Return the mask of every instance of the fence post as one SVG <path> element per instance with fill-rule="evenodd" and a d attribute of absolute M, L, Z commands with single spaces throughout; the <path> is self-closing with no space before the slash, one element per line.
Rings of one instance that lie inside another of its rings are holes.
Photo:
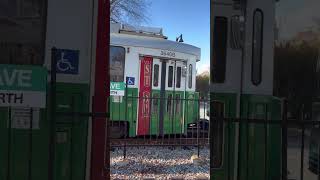
<path fill-rule="evenodd" d="M 317 142 L 318 143 L 317 146 L 318 154 L 317 158 L 318 162 L 317 171 L 317 179 L 320 180 L 320 147 L 318 142 L 320 141 L 318 139 Z"/>
<path fill-rule="evenodd" d="M 127 102 L 128 98 L 128 83 L 126 82 L 125 97 L 125 120 L 126 122 L 128 118 L 127 111 L 128 113 L 127 109 L 128 105 L 128 100 Z M 125 135 L 124 139 L 125 137 L 124 144 L 124 155 L 123 153 L 124 159 L 126 159 L 126 149 L 127 151 L 126 147 L 127 149 L 126 145 L 127 131 L 127 124 L 125 121 Z"/>
<path fill-rule="evenodd" d="M 252 120 L 253 119 L 255 118 L 251 112 L 250 109 L 251 111 L 251 103 L 249 102 L 247 102 L 247 114 L 245 122 L 247 124 L 245 125 L 246 129 L 245 134 L 246 138 L 245 142 L 246 140 L 246 179 L 249 179 L 250 175 L 249 176 L 250 169 L 249 171 L 250 166 L 249 168 L 250 163 L 249 163 L 250 161 L 249 154 L 250 156 L 249 151 L 250 146 L 249 142 L 250 140 L 250 136 L 249 132 L 251 128 L 251 125 L 249 121 L 252 116 Z M 253 128 L 255 125 L 254 123 Z M 252 112 L 254 112 L 253 109 Z M 240 118 L 241 120 L 241 117 Z M 240 135 L 241 137 L 241 134 Z"/>
<path fill-rule="evenodd" d="M 264 174 L 265 172 L 265 180 L 268 180 L 269 179 L 268 174 L 268 147 L 269 149 L 268 144 L 268 119 L 269 119 L 268 115 L 269 107 L 268 109 L 268 105 L 267 103 L 265 107 L 265 111 L 264 128 L 264 137 L 265 149 L 264 153 L 265 167 Z"/>
<path fill-rule="evenodd" d="M 32 130 L 33 132 L 33 108 L 31 108 L 30 111 L 30 117 L 29 132 L 29 155 L 28 170 L 28 180 L 32 180 L 32 149 L 33 139 L 32 139 L 33 134 Z"/>
<path fill-rule="evenodd" d="M 7 161 L 7 180 L 11 180 L 11 160 L 10 162 L 11 158 L 11 132 L 12 126 L 11 111 L 12 110 L 10 106 L 9 108 L 8 111 L 8 146 Z"/>
<path fill-rule="evenodd" d="M 227 151 L 227 157 L 228 159 L 227 161 L 228 165 L 227 172 L 229 175 L 231 171 L 232 173 L 231 164 L 231 159 L 230 155 L 231 157 L 230 151 L 231 153 L 230 149 L 231 145 L 231 126 L 233 122 L 232 121 L 230 117 L 229 117 L 231 113 L 230 114 L 231 108 L 231 103 L 229 103 L 228 113 L 222 115 L 222 119 L 221 123 L 223 124 L 222 127 L 224 127 L 224 123 L 228 124 L 227 125 L 228 130 L 227 141 L 228 139 Z M 228 180 L 232 179 L 231 178 L 231 176 L 228 176 Z M 228 117 L 228 120 L 226 121 L 224 121 L 226 117 L 227 119 Z M 210 112 L 210 114 L 212 110 L 213 112 L 213 108 Z M 235 122 L 234 124 L 236 124 Z M 227 114 L 227 117 L 226 116 Z M 224 134 L 224 131 L 223 132 Z"/>
<path fill-rule="evenodd" d="M 153 95 L 151 90 L 149 100 L 149 139 L 151 142 L 152 136 L 152 114 L 153 116 L 152 112 L 153 104 L 152 105 L 153 99 Z"/>
<path fill-rule="evenodd" d="M 198 115 L 197 120 L 198 118 L 197 127 L 197 154 L 199 158 L 200 156 L 200 147 L 199 140 L 199 136 L 200 132 L 199 134 L 200 122 L 200 111 L 201 101 L 201 97 L 199 93 L 198 104 Z"/>
<path fill-rule="evenodd" d="M 78 112 L 76 108 L 75 98 L 76 97 L 72 96 L 71 107 L 72 107 L 72 111 L 71 126 L 70 132 L 71 136 L 71 143 L 72 142 L 74 141 L 72 140 L 74 136 L 74 129 L 75 123 L 79 122 L 79 119 L 75 119 L 80 117 L 75 113 L 79 113 Z M 73 169 L 73 151 L 74 147 L 72 143 L 71 144 L 70 151 L 70 160 L 71 164 L 70 162 L 71 169 Z M 73 175 L 71 172 L 70 174 L 70 179 L 74 178 L 73 177 Z"/>
<path fill-rule="evenodd" d="M 287 174 L 288 176 L 287 167 L 287 100 L 285 99 L 283 100 L 282 109 L 283 110 L 282 113 L 282 132 L 282 180 L 287 180 Z"/>
<path fill-rule="evenodd" d="M 300 180 L 303 180 L 304 178 L 304 173 L 303 175 L 304 169 L 304 155 L 305 139 L 304 141 L 305 137 L 305 132 L 304 115 L 304 109 L 305 107 L 304 104 L 300 113 L 300 122 L 302 127 L 301 142 L 300 163 Z"/>
<path fill-rule="evenodd" d="M 54 180 L 54 170 L 55 150 L 55 143 L 56 139 L 55 130 L 56 110 L 56 50 L 57 50 L 54 46 L 51 50 L 51 69 L 50 96 L 50 115 L 50 123 L 49 146 L 49 159 L 48 164 L 49 162 L 48 169 L 48 180 Z"/>

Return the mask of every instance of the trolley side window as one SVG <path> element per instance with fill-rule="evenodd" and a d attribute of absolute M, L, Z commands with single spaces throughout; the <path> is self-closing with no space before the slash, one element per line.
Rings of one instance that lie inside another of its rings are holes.
<path fill-rule="evenodd" d="M 173 66 L 169 66 L 169 68 L 168 72 L 169 70 L 168 75 L 168 87 L 172 87 L 173 85 Z"/>
<path fill-rule="evenodd" d="M 109 60 L 110 64 L 110 81 L 113 82 L 122 82 L 124 81 L 124 77 L 125 59 L 125 48 L 116 46 L 110 46 L 110 56 Z"/>
<path fill-rule="evenodd" d="M 6 0 L 4 1 L 0 1 L 1 10 L 0 11 L 0 28 L 2 33 L 0 33 L 0 44 L 1 64 L 29 65 L 44 65 L 45 39 L 45 35 L 46 21 L 44 20 L 46 17 L 46 5 L 45 1 L 29 1 L 25 0 L 21 1 L 13 0 Z"/>
<path fill-rule="evenodd" d="M 154 66 L 154 74 L 153 83 L 154 87 L 158 87 L 159 81 L 159 66 L 160 65 L 156 64 Z"/>
<path fill-rule="evenodd" d="M 263 14 L 262 10 L 258 9 L 257 8 L 254 12 L 253 21 L 253 31 L 252 50 L 252 65 L 251 79 L 253 84 L 257 86 L 258 85 L 261 83 L 262 75 L 261 76 L 262 70 L 262 59 L 263 39 Z"/>
<path fill-rule="evenodd" d="M 211 164 L 213 168 L 221 168 L 223 161 L 223 144 L 224 137 L 223 139 L 224 129 L 224 125 L 223 121 L 224 115 L 224 104 L 220 102 L 212 101 L 210 107 L 210 117 L 213 117 L 213 121 L 214 122 L 210 123 L 211 128 L 210 133 L 210 139 L 212 140 L 210 149 L 212 154 L 211 155 L 212 159 L 211 160 L 212 164 Z"/>
<path fill-rule="evenodd" d="M 182 71 L 181 67 L 177 67 L 177 77 L 176 84 L 176 88 L 180 88 L 181 86 L 181 79 Z"/>
<path fill-rule="evenodd" d="M 190 90 L 192 87 L 192 80 L 193 76 L 192 78 L 193 74 L 193 68 L 192 64 L 189 64 L 189 68 L 188 81 L 188 86 Z"/>
<path fill-rule="evenodd" d="M 212 62 L 211 61 L 212 67 L 211 65 L 212 79 L 213 83 L 222 83 L 225 81 L 226 67 L 227 49 L 228 29 L 228 19 L 225 17 L 215 17 L 214 21 L 213 38 L 213 46 L 212 44 L 213 50 L 212 52 L 213 58 L 211 58 Z"/>

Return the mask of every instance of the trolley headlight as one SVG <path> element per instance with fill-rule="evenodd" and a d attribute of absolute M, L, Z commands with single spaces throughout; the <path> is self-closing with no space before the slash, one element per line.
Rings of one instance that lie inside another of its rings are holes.
<path fill-rule="evenodd" d="M 189 127 L 196 127 L 197 124 L 196 123 L 193 123 L 189 124 Z"/>

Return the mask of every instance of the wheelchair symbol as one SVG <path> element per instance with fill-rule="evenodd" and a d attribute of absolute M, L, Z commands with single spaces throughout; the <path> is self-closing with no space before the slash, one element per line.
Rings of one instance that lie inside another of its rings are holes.
<path fill-rule="evenodd" d="M 135 78 L 133 77 L 126 77 L 127 84 L 130 85 L 134 85 L 135 83 Z"/>
<path fill-rule="evenodd" d="M 69 60 L 64 58 L 65 54 L 64 52 L 61 52 L 61 57 L 57 62 L 57 67 L 59 70 L 60 71 L 65 72 L 70 70 L 74 70 L 76 68 L 72 66 L 72 64 L 68 61 Z"/>

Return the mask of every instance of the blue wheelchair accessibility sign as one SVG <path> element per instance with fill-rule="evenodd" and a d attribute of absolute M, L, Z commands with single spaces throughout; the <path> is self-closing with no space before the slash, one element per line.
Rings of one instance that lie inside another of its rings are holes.
<path fill-rule="evenodd" d="M 126 77 L 127 86 L 128 85 L 134 85 L 135 83 L 135 78 L 133 77 Z"/>
<path fill-rule="evenodd" d="M 66 74 L 78 74 L 79 68 L 79 51 L 77 50 L 60 49 L 56 49 L 55 57 L 56 59 L 57 64 L 56 65 L 57 73 Z"/>

